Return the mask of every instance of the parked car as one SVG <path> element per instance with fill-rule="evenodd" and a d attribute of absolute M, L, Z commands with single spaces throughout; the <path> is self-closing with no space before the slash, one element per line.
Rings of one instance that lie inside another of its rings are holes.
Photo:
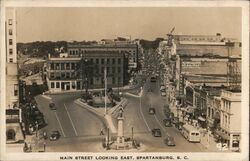
<path fill-rule="evenodd" d="M 171 123 L 171 119 L 164 119 L 163 122 L 164 126 L 167 127 L 171 127 L 172 126 Z"/>
<path fill-rule="evenodd" d="M 164 140 L 166 145 L 169 146 L 175 146 L 175 142 L 173 137 L 171 136 L 167 136 L 165 140 Z"/>
<path fill-rule="evenodd" d="M 52 131 L 50 136 L 50 140 L 53 141 L 55 141 L 59 139 L 60 135 L 59 131 Z"/>
<path fill-rule="evenodd" d="M 166 89 L 164 85 L 160 87 L 160 91 L 163 92 L 165 92 Z"/>
<path fill-rule="evenodd" d="M 166 92 L 161 92 L 161 96 L 165 97 L 166 96 Z"/>
<path fill-rule="evenodd" d="M 56 107 L 54 103 L 50 103 L 49 106 L 51 110 L 56 110 Z"/>
<path fill-rule="evenodd" d="M 151 115 L 155 114 L 155 108 L 150 107 L 149 110 L 149 114 Z"/>
<path fill-rule="evenodd" d="M 161 130 L 157 128 L 153 129 L 152 130 L 152 135 L 155 137 L 161 137 Z"/>

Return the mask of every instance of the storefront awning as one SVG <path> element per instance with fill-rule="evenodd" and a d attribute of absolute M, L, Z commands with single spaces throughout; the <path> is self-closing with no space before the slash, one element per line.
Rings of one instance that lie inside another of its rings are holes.
<path fill-rule="evenodd" d="M 202 121 L 206 121 L 206 119 L 200 116 L 199 115 L 198 120 Z"/>

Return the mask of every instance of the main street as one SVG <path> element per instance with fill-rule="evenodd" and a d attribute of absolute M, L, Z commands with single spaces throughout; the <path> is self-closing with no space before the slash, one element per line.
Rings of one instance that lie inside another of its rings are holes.
<path fill-rule="evenodd" d="M 125 137 L 133 137 L 142 144 L 142 151 L 157 152 L 194 152 L 205 151 L 204 146 L 199 143 L 190 143 L 182 136 L 179 130 L 174 127 L 165 127 L 163 123 L 164 116 L 163 109 L 164 104 L 167 104 L 166 97 L 162 97 L 160 94 L 160 81 L 158 77 L 157 82 L 150 82 L 148 78 L 145 84 L 144 83 L 142 97 L 135 97 L 125 94 L 124 97 L 128 100 L 128 104 L 124 109 L 124 114 L 125 118 L 124 123 L 124 129 Z M 53 130 L 58 130 L 61 135 L 60 139 L 56 141 L 52 141 L 46 140 L 47 151 L 73 151 L 77 152 L 98 151 L 105 151 L 101 146 L 102 140 L 105 136 L 99 136 L 101 129 L 105 129 L 105 122 L 103 118 L 95 114 L 75 103 L 74 101 L 81 96 L 80 92 L 76 93 L 67 93 L 50 95 L 51 99 L 41 96 L 35 97 L 41 111 L 45 116 L 46 121 L 48 125 L 40 132 L 46 131 L 48 134 Z M 164 139 L 168 136 L 173 136 L 177 145 L 174 147 L 169 147 L 164 143 Z M 151 130 L 155 128 L 161 129 L 162 137 L 155 137 L 151 134 Z M 152 65 L 158 61 L 157 58 L 150 56 L 146 65 L 150 63 Z M 54 111 L 49 108 L 49 102 L 54 102 L 57 109 Z M 153 116 L 148 113 L 149 107 L 155 108 L 156 112 Z M 158 70 L 156 66 L 151 72 L 152 73 Z M 150 92 L 147 90 L 149 89 L 153 90 Z M 115 119 L 115 125 L 117 126 Z M 132 127 L 133 129 L 133 135 L 132 132 Z M 113 116 L 114 119 L 116 115 Z"/>
<path fill-rule="evenodd" d="M 190 143 L 183 137 L 178 129 L 174 127 L 165 127 L 163 123 L 164 116 L 163 111 L 163 106 L 166 102 L 164 97 L 160 96 L 159 81 L 152 83 L 149 81 L 147 81 L 143 89 L 143 94 L 141 98 L 138 98 L 130 96 L 124 96 L 129 99 L 129 103 L 126 107 L 124 111 L 125 119 L 125 133 L 128 137 L 132 135 L 132 126 L 134 133 L 134 138 L 142 143 L 145 147 L 145 151 L 152 152 L 200 152 L 205 150 L 203 145 L 199 143 Z M 164 142 L 165 136 L 173 136 L 176 143 L 176 147 L 168 147 Z M 152 128 L 160 128 L 162 133 L 162 137 L 154 137 L 151 133 Z M 148 114 L 148 110 L 150 106 L 156 109 L 155 115 Z M 151 92 L 147 92 L 149 88 L 154 90 Z"/>

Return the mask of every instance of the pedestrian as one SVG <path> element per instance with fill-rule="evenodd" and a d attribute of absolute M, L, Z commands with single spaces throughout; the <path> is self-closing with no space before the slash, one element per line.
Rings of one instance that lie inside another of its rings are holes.
<path fill-rule="evenodd" d="M 45 139 L 46 141 L 47 137 L 47 134 L 45 130 L 43 133 L 44 140 Z"/>
<path fill-rule="evenodd" d="M 103 129 L 101 129 L 100 135 L 104 135 Z"/>

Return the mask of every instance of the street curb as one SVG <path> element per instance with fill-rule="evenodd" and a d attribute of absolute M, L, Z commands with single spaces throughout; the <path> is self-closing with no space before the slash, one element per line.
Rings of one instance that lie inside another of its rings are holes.
<path fill-rule="evenodd" d="M 100 115 L 100 112 L 94 109 L 92 109 L 94 108 L 90 106 L 81 102 L 80 99 L 80 98 L 74 101 L 74 102 L 81 106 L 82 107 L 94 113 L 102 118 L 106 119 L 105 120 L 105 123 L 108 128 L 109 126 L 109 128 L 113 134 L 117 133 L 116 127 L 115 126 L 113 120 L 110 115 L 104 115 L 102 112 Z M 118 105 L 117 107 L 119 107 Z"/>
<path fill-rule="evenodd" d="M 139 94 L 140 95 L 137 95 L 127 92 L 125 94 L 135 97 L 139 98 L 142 97 L 143 90 L 141 90 Z"/>
<path fill-rule="evenodd" d="M 51 100 L 52 98 L 50 96 L 46 95 L 42 95 L 44 94 L 40 95 L 44 98 Z"/>

